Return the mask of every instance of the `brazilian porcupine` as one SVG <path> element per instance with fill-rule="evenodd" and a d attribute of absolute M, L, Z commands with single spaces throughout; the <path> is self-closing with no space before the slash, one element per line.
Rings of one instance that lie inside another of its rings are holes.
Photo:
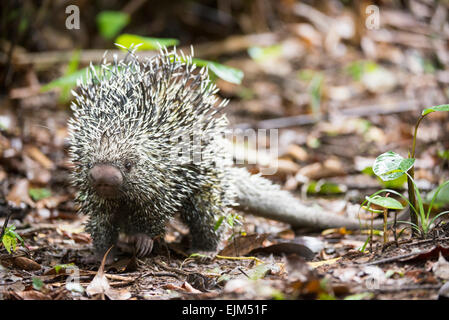
<path fill-rule="evenodd" d="M 227 126 L 227 120 L 220 112 L 226 104 L 226 99 L 217 105 L 217 88 L 209 79 L 206 69 L 197 70 L 190 57 L 162 49 L 159 55 L 140 62 L 132 49 L 124 60 L 118 60 L 115 56 L 112 65 L 104 61 L 99 68 L 91 67 L 85 80 L 78 83 L 79 93 L 73 92 L 76 100 L 72 103 L 73 117 L 69 120 L 70 158 L 74 165 L 73 180 L 79 191 L 80 212 L 90 215 L 86 230 L 92 235 L 97 254 L 102 255 L 110 246 L 118 243 L 119 235 L 124 234 L 138 256 L 146 256 L 152 250 L 152 239 L 164 234 L 166 222 L 176 213 L 180 213 L 182 219 L 190 229 L 193 250 L 215 250 L 220 237 L 215 228 L 217 218 L 228 212 L 233 205 L 238 205 L 241 209 L 263 216 L 290 223 L 294 226 L 320 228 L 344 226 L 357 229 L 360 225 L 357 220 L 325 213 L 318 208 L 311 208 L 302 204 L 291 195 L 262 177 L 249 174 L 245 169 L 233 168 L 223 135 Z M 201 143 L 191 143 L 197 139 Z"/>

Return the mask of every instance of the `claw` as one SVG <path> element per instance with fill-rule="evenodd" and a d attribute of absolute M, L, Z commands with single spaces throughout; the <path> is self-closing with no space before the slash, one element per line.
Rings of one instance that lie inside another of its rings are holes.
<path fill-rule="evenodd" d="M 151 253 L 153 246 L 153 240 L 149 237 L 147 235 L 141 234 L 137 234 L 139 235 L 135 235 L 135 252 L 138 258 L 139 257 L 143 257 L 147 256 Z"/>
<path fill-rule="evenodd" d="M 136 234 L 134 235 L 128 235 L 121 237 L 117 244 L 117 248 L 118 247 L 125 252 L 133 254 L 140 258 L 147 256 L 150 254 L 153 248 L 153 239 L 148 236 L 144 234 Z"/>

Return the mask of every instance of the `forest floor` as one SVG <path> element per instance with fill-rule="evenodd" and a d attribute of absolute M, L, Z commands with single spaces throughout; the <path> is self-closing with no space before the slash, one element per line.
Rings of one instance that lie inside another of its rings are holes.
<path fill-rule="evenodd" d="M 39 68 L 32 54 L 21 51 L 16 61 L 28 61 L 33 67 L 16 66 L 23 69 L 22 82 L 16 83 L 0 101 L 0 226 L 8 212 L 13 212 L 9 222 L 24 241 L 12 254 L 0 247 L 0 299 L 97 299 L 105 296 L 109 299 L 426 299 L 449 298 L 449 261 L 449 232 L 446 224 L 440 223 L 426 239 L 413 236 L 407 225 L 398 226 L 396 231 L 389 229 L 385 244 L 382 231 L 375 232 L 370 243 L 370 230 L 327 229 L 320 232 L 308 230 L 294 230 L 286 224 L 242 213 L 242 224 L 235 224 L 223 240 L 218 254 L 212 258 L 187 255 L 188 230 L 176 219 L 168 224 L 166 238 L 156 241 L 151 258 L 139 259 L 125 256 L 103 269 L 99 263 L 85 264 L 83 259 L 93 254 L 91 239 L 84 229 L 86 217 L 76 214 L 75 189 L 70 185 L 67 137 L 68 104 L 60 101 L 58 91 L 41 93 L 39 79 L 56 77 L 56 70 Z M 210 50 L 228 48 L 221 62 L 244 71 L 245 77 L 240 86 L 217 79 L 220 95 L 231 100 L 227 111 L 232 129 L 278 129 L 278 153 L 274 156 L 268 153 L 246 167 L 255 174 L 264 166 L 276 166 L 276 174 L 267 177 L 311 205 L 319 205 L 330 213 L 370 219 L 372 215 L 359 208 L 365 197 L 384 187 L 369 169 L 379 154 L 392 150 L 406 157 L 411 148 L 414 126 L 422 109 L 449 102 L 449 59 L 447 55 L 448 33 L 437 26 L 444 23 L 436 13 L 431 17 L 384 7 L 381 30 L 367 30 L 360 46 L 345 38 L 345 32 L 353 26 L 344 12 L 335 15 L 324 24 L 320 15 L 303 16 L 304 23 L 290 23 L 284 30 L 255 36 L 240 36 L 203 45 Z M 432 114 L 421 124 L 417 142 L 415 178 L 424 195 L 449 178 L 449 121 L 446 113 Z M 256 145 L 244 145 L 246 155 L 236 152 L 236 161 L 254 159 Z M 347 28 L 324 28 L 328 21 L 336 21 Z M 394 187 L 406 196 L 406 185 L 403 180 Z M 243 51 L 262 45 L 272 49 L 264 51 Z"/>

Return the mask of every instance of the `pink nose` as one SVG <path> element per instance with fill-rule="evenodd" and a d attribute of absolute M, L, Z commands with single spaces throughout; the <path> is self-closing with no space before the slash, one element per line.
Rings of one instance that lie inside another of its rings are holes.
<path fill-rule="evenodd" d="M 89 174 L 91 181 L 93 187 L 97 193 L 101 196 L 105 198 L 111 198 L 116 197 L 119 191 L 123 181 L 123 177 L 119 169 L 111 165 L 99 164 L 90 169 Z"/>

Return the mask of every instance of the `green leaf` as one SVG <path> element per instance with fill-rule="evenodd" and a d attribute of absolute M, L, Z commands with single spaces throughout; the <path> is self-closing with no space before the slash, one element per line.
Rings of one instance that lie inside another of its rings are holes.
<path fill-rule="evenodd" d="M 204 254 L 198 253 L 194 253 L 190 254 L 188 258 L 195 258 L 197 257 L 202 258 L 208 258 L 208 256 Z"/>
<path fill-rule="evenodd" d="M 374 295 L 373 293 L 369 292 L 361 292 L 363 293 L 359 293 L 351 295 L 345 297 L 344 300 L 356 300 L 371 299 Z"/>
<path fill-rule="evenodd" d="M 198 66 L 201 67 L 207 66 L 210 71 L 212 71 L 215 75 L 224 80 L 236 84 L 241 84 L 244 74 L 242 70 L 223 65 L 219 63 L 206 60 L 195 58 L 191 61 Z"/>
<path fill-rule="evenodd" d="M 449 204 L 449 182 L 447 181 L 441 185 L 428 193 L 426 197 L 426 201 L 430 203 L 432 200 L 438 205 L 444 205 Z M 433 199 L 436 193 L 437 193 L 435 199 Z"/>
<path fill-rule="evenodd" d="M 64 75 L 69 75 L 75 72 L 78 68 L 79 63 L 81 55 L 81 51 L 82 50 L 78 49 L 74 51 L 67 67 L 65 71 Z"/>
<path fill-rule="evenodd" d="M 374 173 L 384 181 L 388 181 L 396 179 L 400 177 L 412 167 L 416 159 L 410 158 L 404 158 L 398 154 L 391 151 L 388 152 L 384 153 L 377 157 L 373 165 L 373 169 Z"/>
<path fill-rule="evenodd" d="M 225 217 L 224 216 L 220 216 L 216 223 L 214 227 L 214 231 L 217 231 L 222 224 L 224 220 Z"/>
<path fill-rule="evenodd" d="M 10 254 L 12 248 L 12 251 L 15 251 L 17 246 L 17 240 L 20 240 L 23 245 L 25 243 L 24 242 L 22 238 L 14 231 L 16 226 L 12 225 L 8 227 L 6 227 L 2 240 L 1 238 L 1 240 L 6 249 Z"/>
<path fill-rule="evenodd" d="M 303 69 L 299 71 L 297 75 L 300 80 L 308 82 L 312 80 L 313 78 L 318 72 L 312 69 Z"/>
<path fill-rule="evenodd" d="M 398 178 L 393 180 L 385 181 L 384 182 L 381 178 L 377 177 L 378 180 L 384 188 L 388 188 L 397 189 L 402 188 L 407 181 L 407 177 L 406 175 L 402 175 Z"/>
<path fill-rule="evenodd" d="M 269 264 L 262 264 L 255 267 L 248 272 L 248 275 L 249 279 L 254 280 L 262 279 L 263 278 L 271 271 L 272 266 Z"/>
<path fill-rule="evenodd" d="M 449 160 L 449 150 L 438 150 L 438 156 L 443 159 L 445 160 Z"/>
<path fill-rule="evenodd" d="M 370 212 L 375 213 L 383 213 L 383 210 L 380 210 L 374 209 L 368 206 L 362 206 L 363 209 Z"/>
<path fill-rule="evenodd" d="M 103 11 L 98 14 L 96 18 L 97 26 L 101 35 L 106 39 L 111 39 L 117 35 L 129 22 L 130 18 L 129 14 L 117 11 Z"/>
<path fill-rule="evenodd" d="M 43 281 L 38 277 L 32 277 L 32 284 L 34 289 L 40 291 L 44 285 Z"/>
<path fill-rule="evenodd" d="M 345 69 L 346 73 L 350 75 L 355 81 L 360 81 L 363 75 L 363 74 L 376 71 L 378 69 L 378 65 L 375 62 L 371 61 L 365 61 L 361 60 L 363 61 L 357 61 L 353 62 L 346 67 Z"/>
<path fill-rule="evenodd" d="M 11 254 L 11 247 L 14 245 L 15 241 L 13 240 L 16 240 L 5 233 L 2 238 L 2 242 L 6 250 Z M 15 246 L 14 247 L 15 249 Z"/>
<path fill-rule="evenodd" d="M 400 210 L 404 208 L 402 204 L 394 198 L 386 197 L 379 196 L 369 197 L 367 195 L 366 199 L 368 202 L 382 207 L 384 208 L 391 209 Z"/>
<path fill-rule="evenodd" d="M 37 201 L 51 196 L 51 191 L 45 188 L 30 188 L 29 190 L 29 194 L 35 202 L 36 201 Z"/>
<path fill-rule="evenodd" d="M 75 73 L 78 68 L 79 63 L 81 54 L 81 49 L 80 51 L 79 49 L 74 51 L 65 71 L 64 76 L 68 76 L 74 73 Z M 61 91 L 59 97 L 59 102 L 64 103 L 70 100 L 72 86 L 63 86 L 62 88 L 61 86 Z"/>
<path fill-rule="evenodd" d="M 320 110 L 321 97 L 322 89 L 322 85 L 324 77 L 322 74 L 318 73 L 311 79 L 309 86 L 308 91 L 310 98 L 310 103 L 313 113 L 318 113 Z"/>
<path fill-rule="evenodd" d="M 318 296 L 318 300 L 337 300 L 337 299 L 333 294 L 325 293 L 320 293 Z"/>
<path fill-rule="evenodd" d="M 266 47 L 251 47 L 248 49 L 248 53 L 250 57 L 254 60 L 258 62 L 262 62 L 266 60 L 280 56 L 282 52 L 282 45 L 276 44 L 278 45 L 274 45 Z"/>
<path fill-rule="evenodd" d="M 442 105 L 434 106 L 430 108 L 424 109 L 422 112 L 422 116 L 424 116 L 430 113 L 438 111 L 449 111 L 449 104 L 444 104 L 446 105 Z"/>
<path fill-rule="evenodd" d="M 55 264 L 54 269 L 57 275 L 61 270 L 65 270 L 71 267 L 75 266 L 75 264 L 74 263 L 70 263 L 68 264 L 62 264 L 56 265 Z"/>
<path fill-rule="evenodd" d="M 20 241 L 22 245 L 24 245 L 24 241 L 21 236 L 14 231 L 15 230 L 15 226 L 11 226 L 9 230 L 4 233 L 8 233 L 11 237 L 15 239 L 15 241 L 18 240 Z"/>
<path fill-rule="evenodd" d="M 89 67 L 87 67 L 82 69 L 70 74 L 71 75 L 66 75 L 57 79 L 56 79 L 45 85 L 41 88 L 41 92 L 45 92 L 56 88 L 71 88 L 75 87 L 79 78 L 82 78 L 83 81 L 85 81 L 87 76 L 87 72 L 90 72 Z M 100 72 L 100 67 L 98 66 L 94 66 L 95 71 L 98 73 Z"/>
<path fill-rule="evenodd" d="M 401 277 L 405 276 L 404 275 L 404 273 L 400 270 L 396 270 L 390 269 L 385 272 L 385 278 L 391 278 L 395 275 L 399 275 Z"/>
<path fill-rule="evenodd" d="M 343 193 L 347 191 L 347 187 L 345 185 L 328 182 L 322 182 L 312 181 L 308 184 L 307 189 L 307 194 L 323 194 L 327 195 L 334 194 L 339 194 Z"/>
<path fill-rule="evenodd" d="M 407 180 L 407 176 L 406 175 L 402 175 L 398 178 L 393 180 L 388 181 L 384 181 L 378 177 L 376 176 L 377 179 L 381 185 L 385 188 L 399 189 L 400 188 L 405 184 Z M 361 171 L 362 173 L 367 175 L 370 176 L 375 176 L 372 167 L 367 167 Z"/>
<path fill-rule="evenodd" d="M 129 34 L 122 34 L 115 39 L 115 43 L 128 48 L 133 44 L 135 45 L 142 44 L 136 50 L 157 50 L 163 47 L 167 47 L 174 46 L 179 44 L 179 40 L 171 38 L 159 38 L 145 37 L 137 35 Z"/>
<path fill-rule="evenodd" d="M 234 222 L 235 218 L 234 215 L 230 214 L 227 217 L 227 224 L 232 228 L 234 226 Z"/>

